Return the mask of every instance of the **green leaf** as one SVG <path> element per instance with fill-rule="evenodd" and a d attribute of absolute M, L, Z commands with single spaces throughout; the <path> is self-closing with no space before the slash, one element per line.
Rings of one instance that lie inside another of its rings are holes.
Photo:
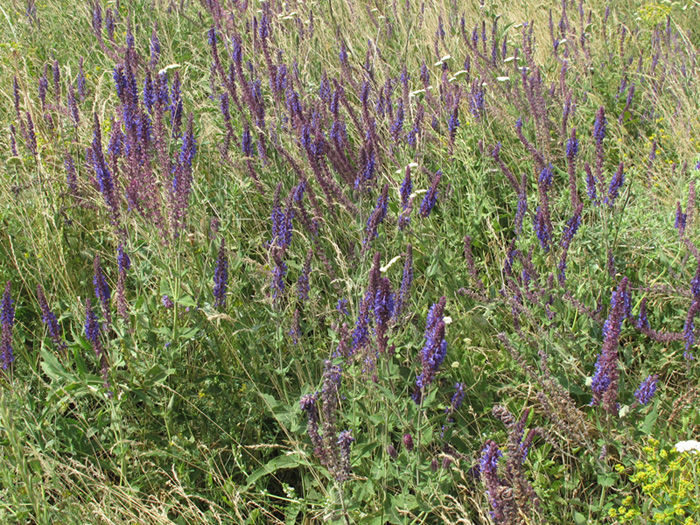
<path fill-rule="evenodd" d="M 52 380 L 64 380 L 70 379 L 70 376 L 54 355 L 49 352 L 47 348 L 42 348 L 41 352 L 42 358 L 41 368 Z"/>
<path fill-rule="evenodd" d="M 266 475 L 273 474 L 280 469 L 286 469 L 295 468 L 304 463 L 298 452 L 293 452 L 288 454 L 276 457 L 269 461 L 267 464 L 253 472 L 247 479 L 245 490 L 250 489 L 255 482 Z"/>
<path fill-rule="evenodd" d="M 578 512 L 574 511 L 573 515 L 575 523 L 578 525 L 585 525 L 587 522 L 587 518 L 582 514 Z"/>
<path fill-rule="evenodd" d="M 610 475 L 598 475 L 597 478 L 598 484 L 603 487 L 609 487 L 614 486 L 616 480 L 614 476 Z"/>
<path fill-rule="evenodd" d="M 655 408 L 646 416 L 642 425 L 640 429 L 643 434 L 650 435 L 655 424 L 658 417 L 658 412 Z"/>

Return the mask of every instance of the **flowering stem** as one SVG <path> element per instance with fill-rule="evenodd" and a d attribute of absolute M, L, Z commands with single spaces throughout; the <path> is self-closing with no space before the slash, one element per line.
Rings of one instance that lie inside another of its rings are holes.
<path fill-rule="evenodd" d="M 180 298 L 181 288 L 181 260 L 180 256 L 181 240 L 182 236 L 178 236 L 175 256 L 176 266 L 174 278 L 171 282 L 171 289 L 173 293 L 173 300 L 174 304 L 173 309 L 173 332 L 171 344 L 175 345 L 179 335 L 178 326 L 178 303 Z"/>
<path fill-rule="evenodd" d="M 343 513 L 343 517 L 346 524 L 346 525 L 350 525 L 350 522 L 346 504 L 343 496 L 343 492 L 342 485 L 337 483 L 336 484 L 337 488 L 339 492 L 339 497 Z"/>

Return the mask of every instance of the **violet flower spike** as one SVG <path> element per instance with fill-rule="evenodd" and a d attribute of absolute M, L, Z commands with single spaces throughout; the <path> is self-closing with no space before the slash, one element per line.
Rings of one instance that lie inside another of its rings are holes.
<path fill-rule="evenodd" d="M 608 194 L 605 199 L 605 202 L 611 206 L 613 206 L 615 202 L 619 195 L 619 191 L 624 183 L 625 179 L 624 172 L 624 163 L 620 162 L 618 169 L 611 179 L 610 185 L 608 190 Z"/>
<path fill-rule="evenodd" d="M 49 336 L 59 350 L 66 350 L 66 345 L 61 336 L 61 329 L 56 316 L 50 309 L 47 302 L 43 289 L 40 284 L 37 287 L 37 297 L 40 308 L 42 312 L 42 322 L 46 325 Z"/>
<path fill-rule="evenodd" d="M 432 183 L 425 196 L 421 204 L 419 215 L 423 218 L 427 218 L 430 214 L 437 201 L 438 191 L 437 189 L 442 177 L 442 171 L 438 170 L 435 175 L 433 179 Z"/>
<path fill-rule="evenodd" d="M 395 309 L 393 314 L 395 319 L 399 319 L 403 313 L 410 296 L 410 291 L 413 280 L 413 254 L 412 245 L 408 243 L 406 251 L 406 257 L 404 265 L 401 287 L 396 297 Z"/>
<path fill-rule="evenodd" d="M 374 210 L 368 219 L 365 230 L 366 234 L 365 238 L 363 241 L 363 245 L 366 249 L 374 238 L 378 237 L 378 228 L 386 216 L 388 204 L 388 184 L 385 184 L 380 195 L 377 200 L 376 205 Z"/>
<path fill-rule="evenodd" d="M 351 475 L 351 463 L 350 458 L 351 444 L 356 440 L 352 436 L 350 430 L 344 430 L 339 435 L 337 442 L 340 450 L 340 465 L 335 477 L 337 482 L 342 483 L 348 480 Z"/>
<path fill-rule="evenodd" d="M 225 245 L 225 238 L 222 237 L 218 255 L 214 278 L 214 292 L 215 301 L 214 306 L 221 309 L 226 309 L 226 296 L 228 280 L 228 258 Z"/>
<path fill-rule="evenodd" d="M 617 401 L 619 384 L 618 353 L 619 339 L 622 325 L 625 315 L 625 300 L 627 292 L 628 280 L 625 276 L 621 281 L 616 291 L 612 295 L 608 317 L 603 327 L 604 343 L 595 366 L 595 372 L 593 376 L 591 386 L 593 393 L 591 406 L 601 405 L 608 412 L 614 415 L 618 414 L 618 405 Z"/>
<path fill-rule="evenodd" d="M 680 202 L 677 202 L 677 207 L 674 226 L 675 229 L 679 230 L 679 236 L 683 236 L 685 231 L 687 219 L 687 214 L 683 212 L 681 207 Z"/>
<path fill-rule="evenodd" d="M 416 379 L 416 390 L 413 396 L 414 401 L 420 405 L 424 389 L 433 382 L 438 370 L 446 355 L 447 349 L 447 343 L 445 339 L 445 324 L 443 320 L 443 314 L 446 302 L 446 298 L 443 296 L 438 303 L 433 304 L 430 309 L 427 317 L 425 334 L 424 335 L 425 343 L 421 353 L 422 367 L 422 371 Z"/>
<path fill-rule="evenodd" d="M 101 305 L 104 319 L 105 321 L 105 329 L 107 329 L 111 323 L 110 303 L 111 293 L 110 287 L 108 285 L 104 273 L 100 264 L 100 257 L 98 254 L 94 259 L 94 270 L 93 281 L 95 294 Z"/>
<path fill-rule="evenodd" d="M 100 338 L 100 331 L 99 324 L 95 315 L 89 297 L 86 301 L 86 318 L 84 328 L 84 332 L 87 339 L 92 345 L 97 356 L 100 357 L 103 351 L 103 347 Z"/>
<path fill-rule="evenodd" d="M 2 328 L 2 336 L 0 340 L 0 353 L 2 354 L 3 366 L 5 370 L 14 362 L 14 358 L 12 344 L 12 335 L 15 317 L 15 313 L 14 302 L 11 297 L 11 283 L 9 280 L 6 284 L 0 305 L 0 325 Z"/>
<path fill-rule="evenodd" d="M 311 263 L 313 255 L 313 250 L 309 250 L 308 254 L 297 282 L 297 295 L 300 301 L 304 301 L 309 299 L 309 293 L 310 289 L 309 276 L 311 269 Z"/>
<path fill-rule="evenodd" d="M 601 146 L 606 134 L 606 125 L 607 123 L 605 115 L 605 109 L 601 106 L 596 114 L 594 129 L 593 135 L 597 146 Z"/>
<path fill-rule="evenodd" d="M 638 403 L 643 406 L 647 405 L 653 398 L 657 389 L 658 376 L 656 373 L 645 378 L 641 383 L 639 387 L 635 392 L 634 395 Z"/>
<path fill-rule="evenodd" d="M 506 518 L 503 507 L 507 504 L 502 498 L 500 491 L 501 485 L 501 481 L 498 472 L 498 466 L 499 460 L 503 455 L 498 446 L 494 441 L 488 440 L 482 452 L 480 463 L 480 470 L 481 478 L 486 488 L 486 495 L 493 510 L 490 514 L 496 523 L 504 523 Z"/>

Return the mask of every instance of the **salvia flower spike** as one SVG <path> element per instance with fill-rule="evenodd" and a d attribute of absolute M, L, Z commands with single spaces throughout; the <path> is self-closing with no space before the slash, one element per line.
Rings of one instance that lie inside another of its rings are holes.
<path fill-rule="evenodd" d="M 3 365 L 3 369 L 7 369 L 13 363 L 14 359 L 12 344 L 12 337 L 15 315 L 14 302 L 11 297 L 11 283 L 9 280 L 6 284 L 0 305 L 0 325 L 2 328 L 2 336 L 0 340 L 0 351 L 2 355 Z"/>

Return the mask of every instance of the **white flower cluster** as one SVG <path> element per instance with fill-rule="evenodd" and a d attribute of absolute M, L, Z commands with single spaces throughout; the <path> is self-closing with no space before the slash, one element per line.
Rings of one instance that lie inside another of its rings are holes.
<path fill-rule="evenodd" d="M 675 447 L 676 451 L 680 453 L 685 452 L 689 452 L 696 453 L 700 452 L 700 442 L 695 440 L 690 440 L 686 441 L 682 441 L 676 444 Z"/>

